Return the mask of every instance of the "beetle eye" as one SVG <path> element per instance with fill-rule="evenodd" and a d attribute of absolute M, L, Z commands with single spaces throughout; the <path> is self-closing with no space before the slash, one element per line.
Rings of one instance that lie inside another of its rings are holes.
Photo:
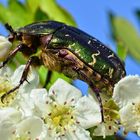
<path fill-rule="evenodd" d="M 18 40 L 22 40 L 22 33 L 17 33 L 16 36 L 17 41 Z"/>

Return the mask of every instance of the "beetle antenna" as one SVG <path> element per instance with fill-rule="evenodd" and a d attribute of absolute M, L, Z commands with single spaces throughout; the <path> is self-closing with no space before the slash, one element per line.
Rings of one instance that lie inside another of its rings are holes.
<path fill-rule="evenodd" d="M 15 41 L 14 40 L 17 36 L 17 34 L 12 27 L 12 26 L 7 23 L 6 22 L 5 27 L 9 32 L 10 30 L 11 35 L 9 35 L 8 40 L 11 42 Z"/>
<path fill-rule="evenodd" d="M 7 23 L 5 24 L 5 28 L 13 34 L 15 34 L 15 32 L 12 27 L 12 26 Z"/>

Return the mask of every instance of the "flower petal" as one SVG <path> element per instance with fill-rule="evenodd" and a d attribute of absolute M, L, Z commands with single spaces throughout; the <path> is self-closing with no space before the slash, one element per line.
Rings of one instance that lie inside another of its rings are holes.
<path fill-rule="evenodd" d="M 83 94 L 79 91 L 81 90 L 79 90 L 65 81 L 61 79 L 58 79 L 51 87 L 49 91 L 49 95 L 57 102 L 60 104 L 64 104 L 66 102 L 70 104 L 74 104 L 82 95 Z"/>
<path fill-rule="evenodd" d="M 32 100 L 30 99 L 29 94 L 18 94 L 18 95 L 14 101 L 13 102 L 11 106 L 15 108 L 18 108 L 23 112 L 24 116 L 30 116 L 34 113 L 31 113 L 34 111 L 32 111 L 34 108 L 34 104 Z"/>
<path fill-rule="evenodd" d="M 128 131 L 126 132 L 131 131 L 137 131 L 138 127 L 140 127 L 140 116 L 137 116 L 134 111 L 133 109 L 133 105 L 131 104 L 129 104 L 124 107 L 119 111 L 121 122 L 125 129 L 125 131 Z"/>
<path fill-rule="evenodd" d="M 12 45 L 12 43 L 8 41 L 8 39 L 3 36 L 0 36 L 0 61 L 4 61 L 8 54 Z"/>
<path fill-rule="evenodd" d="M 49 111 L 50 108 L 48 103 L 52 102 L 51 101 L 51 100 L 48 96 L 46 89 L 34 89 L 31 91 L 30 98 L 34 103 L 34 107 L 35 106 L 33 110 L 35 115 L 42 117 L 47 114 L 50 113 L 50 109 Z"/>
<path fill-rule="evenodd" d="M 67 139 L 72 140 L 92 140 L 90 136 L 90 133 L 82 128 L 83 127 L 77 127 L 79 126 L 75 127 L 76 128 L 72 131 L 70 130 L 66 131 L 66 132 L 63 137 L 62 135 L 61 138 L 63 140 L 69 140 Z"/>
<path fill-rule="evenodd" d="M 34 139 L 40 136 L 43 129 L 43 122 L 40 118 L 34 116 L 26 118 L 19 123 L 18 125 L 17 123 L 17 132 L 16 130 L 17 135 L 22 136 L 26 135 L 24 134 L 28 135 L 31 139 Z"/>
<path fill-rule="evenodd" d="M 76 110 L 78 114 L 76 114 L 77 116 L 77 121 L 81 123 L 80 124 L 83 128 L 87 129 L 94 126 L 98 125 L 101 121 L 101 115 L 99 103 L 90 96 L 85 96 L 81 98 L 80 98 L 75 107 Z"/>
<path fill-rule="evenodd" d="M 46 89 L 33 89 L 30 94 L 19 94 L 18 98 L 15 101 L 13 106 L 17 106 L 20 107 L 23 112 L 24 112 L 25 116 L 37 115 L 38 116 L 42 117 L 44 113 L 45 114 L 48 113 L 49 107 L 47 105 L 49 104 L 46 104 L 46 103 L 48 99 L 50 103 L 51 100 L 48 96 L 47 98 L 47 93 Z"/>
<path fill-rule="evenodd" d="M 0 76 L 2 77 L 6 77 L 7 78 L 11 76 L 12 74 L 12 70 L 8 67 L 4 66 L 6 67 L 1 68 L 0 71 Z"/>
<path fill-rule="evenodd" d="M 18 111 L 16 109 L 12 108 L 9 107 L 9 108 L 0 109 L 0 140 L 7 140 L 11 139 L 12 136 L 16 129 L 15 128 L 15 124 L 16 124 L 21 120 L 22 114 Z"/>
<path fill-rule="evenodd" d="M 5 123 L 0 123 L 0 140 L 10 140 L 12 138 L 13 134 L 15 131 L 16 130 L 15 125 L 14 125 L 10 122 L 3 122 Z"/>
<path fill-rule="evenodd" d="M 14 123 L 18 122 L 21 118 L 22 116 L 21 112 L 20 112 L 13 108 L 9 107 L 10 108 L 6 108 L 0 109 L 0 123 L 5 122 L 3 121 L 8 121 Z"/>
<path fill-rule="evenodd" d="M 94 129 L 94 131 L 93 135 L 96 136 L 103 136 L 103 138 L 106 138 L 106 136 L 110 136 L 113 135 L 118 131 L 119 127 L 119 126 L 112 121 L 113 122 L 109 121 L 111 122 L 107 121 L 109 122 L 99 124 L 97 127 L 97 128 Z"/>
<path fill-rule="evenodd" d="M 128 104 L 128 103 L 132 103 L 139 100 L 140 98 L 140 77 L 137 75 L 133 76 L 128 76 L 119 81 L 115 86 L 113 94 L 113 98 L 115 102 L 120 106 L 118 107 L 122 107 Z"/>

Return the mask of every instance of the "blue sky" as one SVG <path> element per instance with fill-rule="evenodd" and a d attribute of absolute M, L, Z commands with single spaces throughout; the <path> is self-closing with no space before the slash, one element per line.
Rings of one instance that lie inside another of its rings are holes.
<path fill-rule="evenodd" d="M 98 39 L 102 42 L 107 45 L 115 51 L 115 45 L 111 38 L 110 33 L 109 23 L 108 16 L 108 12 L 111 11 L 118 16 L 124 17 L 125 18 L 129 20 L 135 26 L 139 33 L 140 29 L 140 27 L 136 17 L 135 12 L 136 9 L 140 9 L 140 1 L 138 0 L 110 0 L 106 1 L 100 0 L 57 0 L 59 4 L 69 11 L 73 16 L 75 19 L 77 23 L 79 28 L 85 31 Z M 127 74 L 140 74 L 140 63 L 133 61 L 134 60 L 130 57 L 127 57 L 127 59 L 125 63 L 126 67 Z M 2 27 L 0 25 L 0 34 L 5 34 L 5 33 Z M 131 134 L 129 138 L 132 137 L 136 140 L 139 140 L 135 136 L 135 139 Z M 4 3 L 7 1 L 5 0 L 0 0 L 0 2 Z M 85 87 L 84 91 L 86 89 Z M 78 85 L 79 87 L 79 82 Z"/>

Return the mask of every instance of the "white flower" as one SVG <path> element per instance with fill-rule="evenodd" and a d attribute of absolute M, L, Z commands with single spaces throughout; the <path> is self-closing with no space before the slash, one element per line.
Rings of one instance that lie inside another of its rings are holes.
<path fill-rule="evenodd" d="M 25 140 L 29 139 L 34 140 L 32 139 L 37 139 L 42 136 L 43 126 L 43 121 L 39 118 L 34 116 L 25 118 L 21 112 L 15 109 L 10 107 L 11 108 L 5 108 L 0 110 L 0 140 L 21 140 L 19 139 Z"/>
<path fill-rule="evenodd" d="M 30 140 L 36 139 L 36 140 L 40 138 L 38 137 L 41 137 L 43 129 L 43 121 L 39 118 L 34 116 L 30 116 L 32 117 L 28 117 L 21 120 L 23 121 L 20 121 L 20 122 L 16 124 L 15 129 L 15 130 L 12 136 L 13 140 L 17 139 L 21 139 L 23 140 L 32 139 Z"/>
<path fill-rule="evenodd" d="M 5 67 L 1 69 L 0 70 L 0 97 L 7 92 L 19 84 L 20 79 L 23 71 L 25 67 L 26 66 L 22 65 L 20 67 L 16 69 L 14 73 L 13 74 L 11 70 L 6 67 Z M 24 93 L 29 92 L 38 85 L 39 81 L 39 79 L 37 73 L 35 71 L 31 70 L 31 72 L 28 77 L 28 82 L 29 80 L 30 84 L 25 81 L 25 83 L 19 88 L 18 93 Z M 17 92 L 16 90 L 15 92 L 14 92 L 9 95 L 4 99 L 4 104 L 0 99 L 0 107 L 2 107 L 9 106 L 12 102 L 14 97 L 15 100 L 15 96 Z"/>
<path fill-rule="evenodd" d="M 22 101 L 21 106 L 21 108 L 25 111 L 23 112 L 28 112 L 28 115 L 35 115 L 39 117 L 44 120 L 44 127 L 45 125 L 44 133 L 46 130 L 46 134 L 44 137 L 48 140 L 70 139 L 74 140 L 81 139 L 87 140 L 85 139 L 91 139 L 88 131 L 84 130 L 97 125 L 101 122 L 101 117 L 100 108 L 98 104 L 94 99 L 89 96 L 82 96 L 81 92 L 77 89 L 71 85 L 61 79 L 58 79 L 50 89 L 48 94 L 45 89 L 36 89 L 32 90 L 29 98 L 26 97 L 28 96 L 23 95 L 25 99 L 25 105 L 28 101 L 30 106 L 24 105 L 24 101 Z M 29 110 L 31 111 L 26 111 Z"/>
<path fill-rule="evenodd" d="M 125 131 L 137 131 L 137 132 L 140 137 L 140 77 L 136 75 L 134 76 L 128 76 L 119 81 L 115 86 L 113 96 L 114 100 L 118 105 L 120 108 L 119 115 L 120 113 L 121 122 L 123 125 L 125 129 Z"/>
<path fill-rule="evenodd" d="M 8 40 L 8 39 L 3 36 L 0 36 L 0 61 L 4 61 L 8 54 L 12 45 Z"/>
<path fill-rule="evenodd" d="M 16 129 L 15 124 L 16 124 L 21 120 L 22 114 L 20 112 L 13 108 L 3 108 L 5 109 L 0 109 L 0 140 L 8 140 L 12 137 L 13 133 L 15 130 Z"/>

